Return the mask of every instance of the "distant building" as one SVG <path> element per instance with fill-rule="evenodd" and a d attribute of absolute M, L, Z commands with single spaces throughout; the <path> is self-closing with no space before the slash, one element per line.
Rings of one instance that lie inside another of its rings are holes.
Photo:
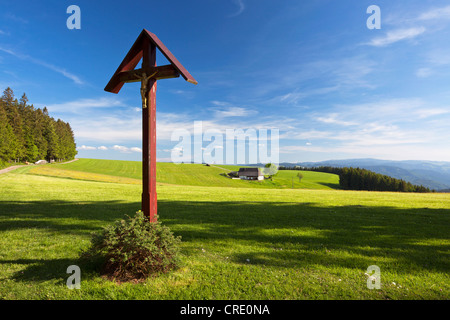
<path fill-rule="evenodd" d="M 243 180 L 264 180 L 264 176 L 259 168 L 240 168 L 238 173 L 238 177 Z"/>

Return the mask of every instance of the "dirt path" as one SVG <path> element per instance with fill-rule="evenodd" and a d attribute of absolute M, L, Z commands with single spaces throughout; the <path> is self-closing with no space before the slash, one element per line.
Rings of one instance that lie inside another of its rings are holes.
<path fill-rule="evenodd" d="M 233 170 L 221 167 L 214 165 L 209 165 L 212 167 L 220 168 L 220 169 L 228 171 L 232 171 Z"/>
<path fill-rule="evenodd" d="M 80 159 L 75 159 L 67 162 L 61 163 L 59 164 L 66 164 L 74 162 Z"/>
<path fill-rule="evenodd" d="M 11 166 L 7 168 L 3 169 L 0 170 L 0 174 L 3 174 L 11 171 L 18 168 L 28 166 L 26 165 L 18 165 L 16 166 Z M 65 164 L 73 162 L 78 160 L 80 159 L 76 159 L 72 160 L 61 164 Z"/>
<path fill-rule="evenodd" d="M 26 166 L 27 165 L 16 165 L 18 166 L 13 166 L 0 170 L 0 174 L 6 173 L 15 169 Z"/>

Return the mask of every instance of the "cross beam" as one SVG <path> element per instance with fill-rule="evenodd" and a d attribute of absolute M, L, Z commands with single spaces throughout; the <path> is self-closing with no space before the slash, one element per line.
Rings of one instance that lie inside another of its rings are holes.
<path fill-rule="evenodd" d="M 151 78 L 157 80 L 173 78 L 176 78 L 180 76 L 179 72 L 171 65 L 163 65 L 165 66 L 143 68 L 130 71 L 121 71 L 118 75 L 120 81 L 126 83 L 137 82 L 142 81 L 144 74 L 148 76 L 153 75 Z"/>

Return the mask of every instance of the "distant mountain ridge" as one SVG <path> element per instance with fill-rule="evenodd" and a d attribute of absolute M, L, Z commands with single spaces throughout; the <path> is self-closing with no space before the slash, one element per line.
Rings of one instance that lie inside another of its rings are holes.
<path fill-rule="evenodd" d="M 387 175 L 398 179 L 402 179 L 416 185 L 421 185 L 437 191 L 446 189 L 450 189 L 450 162 L 440 161 L 431 161 L 409 160 L 400 161 L 373 159 L 368 158 L 366 159 L 330 160 L 317 162 L 279 163 L 283 166 L 295 166 L 295 165 L 307 167 L 327 166 L 338 167 L 350 167 L 367 169 L 377 173 Z"/>

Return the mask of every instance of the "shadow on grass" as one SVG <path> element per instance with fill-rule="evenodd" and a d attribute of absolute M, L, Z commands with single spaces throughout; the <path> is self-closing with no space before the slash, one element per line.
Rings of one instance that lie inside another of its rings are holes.
<path fill-rule="evenodd" d="M 342 190 L 341 185 L 340 187 L 339 183 L 329 183 L 321 182 L 317 182 L 317 184 L 318 184 L 329 187 L 330 188 L 336 190 Z"/>
<path fill-rule="evenodd" d="M 28 259 L 6 260 L 0 260 L 0 264 L 14 264 L 25 265 L 26 267 L 23 271 L 19 271 L 14 274 L 12 278 L 15 280 L 26 281 L 42 281 L 55 280 L 63 282 L 61 283 L 66 283 L 67 279 L 73 274 L 74 271 L 67 273 L 67 268 L 72 265 L 77 265 L 82 271 L 82 280 L 84 279 L 93 277 L 95 273 L 99 273 L 101 270 L 101 260 L 97 258 L 95 261 L 88 261 L 84 259 L 77 259 L 79 260 L 62 258 L 63 259 Z M 85 274 L 86 270 L 89 273 Z"/>
<path fill-rule="evenodd" d="M 450 272 L 448 252 L 450 209 L 403 209 L 391 207 L 351 206 L 317 206 L 312 203 L 242 202 L 196 202 L 160 200 L 158 204 L 160 220 L 177 235 L 181 235 L 183 242 L 211 246 L 220 255 L 222 247 L 233 263 L 246 263 L 247 259 L 253 264 L 291 268 L 300 268 L 310 266 L 330 266 L 365 269 L 370 265 L 378 263 L 382 260 L 392 261 L 392 265 L 401 266 L 396 272 L 407 273 L 413 270 Z M 84 237 L 106 225 L 127 215 L 133 216 L 141 204 L 113 201 L 76 203 L 60 201 L 24 202 L 7 202 L 0 202 L 0 231 L 12 231 L 30 228 L 43 229 L 57 240 L 58 234 L 73 234 L 77 238 Z M 15 275 L 16 279 L 31 280 L 66 279 L 65 269 L 75 261 L 62 257 L 58 259 L 46 259 L 43 251 L 43 258 L 29 259 L 0 259 L 0 264 L 15 264 L 28 265 L 25 269 Z M 241 247 L 240 252 L 232 253 L 235 245 Z M 87 269 L 98 268 L 88 264 Z M 248 251 L 242 250 L 248 245 Z"/>

